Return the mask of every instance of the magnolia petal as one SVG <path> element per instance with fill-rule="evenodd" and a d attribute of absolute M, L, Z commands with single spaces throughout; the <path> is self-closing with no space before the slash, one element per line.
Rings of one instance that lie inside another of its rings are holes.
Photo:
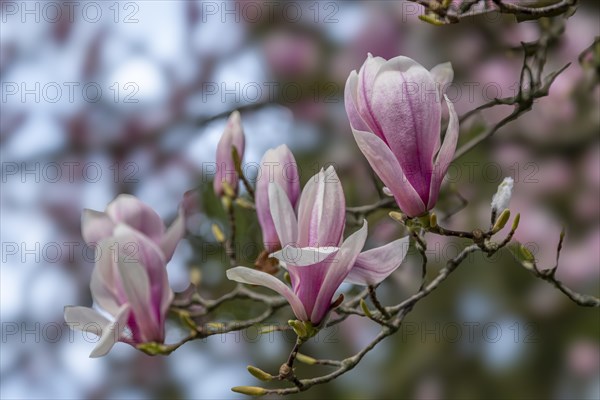
<path fill-rule="evenodd" d="M 310 179 L 303 191 L 300 200 L 298 212 L 298 243 L 300 247 L 338 246 L 341 241 L 345 224 L 345 200 L 342 185 L 332 165 L 326 170 L 322 170 Z"/>
<path fill-rule="evenodd" d="M 400 266 L 407 253 L 410 239 L 406 236 L 383 246 L 360 253 L 352 269 L 346 278 L 345 282 L 361 285 L 375 285 L 381 282 Z"/>
<path fill-rule="evenodd" d="M 453 159 L 457 144 L 459 133 L 459 120 L 453 105 L 449 100 L 447 96 L 444 96 L 449 112 L 449 121 L 444 141 L 440 148 L 434 164 L 429 199 L 427 207 L 428 210 L 434 207 L 438 197 L 440 188 L 449 166 Z"/>
<path fill-rule="evenodd" d="M 100 357 L 106 355 L 111 350 L 115 343 L 121 339 L 121 335 L 126 326 L 127 320 L 130 313 L 130 308 L 128 304 L 124 304 L 117 313 L 115 321 L 109 324 L 102 329 L 102 335 L 91 353 L 89 357 L 94 358 Z"/>
<path fill-rule="evenodd" d="M 439 135 L 441 119 L 441 103 L 435 87 L 435 83 L 428 70 L 415 61 L 407 57 L 400 56 L 389 60 L 379 68 L 372 85 L 372 93 L 368 100 L 373 117 L 381 128 L 385 141 L 401 165 L 405 174 L 423 201 L 427 202 L 431 177 L 434 152 L 439 145 Z"/>
<path fill-rule="evenodd" d="M 236 267 L 226 270 L 226 272 L 228 279 L 242 283 L 262 286 L 270 288 L 286 298 L 292 308 L 293 312 L 299 320 L 308 321 L 307 315 L 303 305 L 300 300 L 292 290 L 280 280 L 269 274 L 259 271 L 244 267 Z"/>
<path fill-rule="evenodd" d="M 134 196 L 126 194 L 121 194 L 107 206 L 106 212 L 115 224 L 122 223 L 130 226 L 134 229 L 139 231 L 150 238 L 158 241 L 164 233 L 165 228 L 163 222 L 158 214 L 149 206 L 138 199 Z"/>
<path fill-rule="evenodd" d="M 366 60 L 361 67 L 358 74 L 357 90 L 356 99 L 357 109 L 364 122 L 369 128 L 368 130 L 378 136 L 385 141 L 385 138 L 382 129 L 375 116 L 372 109 L 370 100 L 373 93 L 373 84 L 376 76 L 379 70 L 386 62 L 385 58 L 378 57 L 374 57 L 369 53 Z"/>
<path fill-rule="evenodd" d="M 346 239 L 339 250 L 334 257 L 328 259 L 329 264 L 313 309 L 310 318 L 311 322 L 318 325 L 329 310 L 333 296 L 338 288 L 347 276 L 355 262 L 365 243 L 368 231 L 368 224 L 365 219 L 362 228 L 355 232 Z"/>
<path fill-rule="evenodd" d="M 402 169 L 392 152 L 379 137 L 371 133 L 367 132 L 353 130 L 354 137 L 360 149 L 367 159 L 369 163 L 379 177 L 387 187 L 394 195 L 396 201 L 403 212 L 412 217 L 417 216 L 426 211 L 425 205 L 404 174 Z"/>
<path fill-rule="evenodd" d="M 452 66 L 450 62 L 447 62 L 436 65 L 429 71 L 435 81 L 439 86 L 440 90 L 440 94 L 443 95 L 448 86 L 452 83 L 454 76 L 454 72 Z"/>
<path fill-rule="evenodd" d="M 64 309 L 64 318 L 67 325 L 72 329 L 89 332 L 98 332 L 111 323 L 108 319 L 92 308 L 79 306 L 66 306 Z"/>
<path fill-rule="evenodd" d="M 276 258 L 288 266 L 293 266 L 300 267 L 309 266 L 323 261 L 333 253 L 337 252 L 340 248 L 336 247 L 326 247 L 314 248 L 308 247 L 302 248 L 288 245 L 283 249 L 271 254 L 270 257 Z"/>
<path fill-rule="evenodd" d="M 110 216 L 105 213 L 89 209 L 84 209 L 82 213 L 82 219 L 81 223 L 82 229 L 82 236 L 86 243 L 89 245 L 100 242 L 101 240 L 111 236 L 115 225 Z"/>
<path fill-rule="evenodd" d="M 346 82 L 344 94 L 344 99 L 346 111 L 352 128 L 359 130 L 368 131 L 370 130 L 367 124 L 363 120 L 358 110 L 357 102 L 358 76 L 357 72 L 354 69 L 350 74 Z"/>
<path fill-rule="evenodd" d="M 270 149 L 265 152 L 261 161 L 261 172 L 256 182 L 255 199 L 257 216 L 261 227 L 264 246 L 269 251 L 274 251 L 282 246 L 273 221 L 270 206 L 268 189 L 271 182 L 277 183 L 285 192 L 294 210 L 300 194 L 300 181 L 296 162 L 294 156 L 286 145 L 281 145 L 274 149 Z"/>
<path fill-rule="evenodd" d="M 145 341 L 158 340 L 160 333 L 156 316 L 152 306 L 151 295 L 150 282 L 147 271 L 139 261 L 119 254 L 118 269 L 120 274 L 123 287 L 127 299 L 127 303 L 131 306 L 131 310 L 135 317 L 135 320 L 138 326 L 140 335 Z"/>
<path fill-rule="evenodd" d="M 186 231 L 184 210 L 181 206 L 178 211 L 178 215 L 174 221 L 166 231 L 164 235 L 161 237 L 159 245 L 162 250 L 164 255 L 167 262 L 171 259 L 179 242 L 183 237 Z"/>
<path fill-rule="evenodd" d="M 239 111 L 233 111 L 228 119 L 226 126 L 217 146 L 216 155 L 216 173 L 214 181 L 214 190 L 218 196 L 223 194 L 222 182 L 226 181 L 234 191 L 237 191 L 239 178 L 236 171 L 232 155 L 233 146 L 235 147 L 240 158 L 243 158 L 245 147 L 245 139 L 241 122 L 241 117 Z"/>
<path fill-rule="evenodd" d="M 272 219 L 282 247 L 288 244 L 293 244 L 297 242 L 298 222 L 294 210 L 287 195 L 280 185 L 274 182 L 269 184 L 268 194 Z"/>

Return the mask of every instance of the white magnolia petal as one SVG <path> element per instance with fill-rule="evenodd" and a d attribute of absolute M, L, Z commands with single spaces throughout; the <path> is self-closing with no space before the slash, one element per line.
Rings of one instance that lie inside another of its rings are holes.
<path fill-rule="evenodd" d="M 386 278 L 401 265 L 408 251 L 409 243 L 409 236 L 396 240 L 383 246 L 366 251 L 359 254 L 353 267 L 345 280 L 345 282 L 361 285 L 376 285 Z"/>
<path fill-rule="evenodd" d="M 286 298 L 297 318 L 304 321 L 308 320 L 306 312 L 304 307 L 300 300 L 292 290 L 280 280 L 271 275 L 264 272 L 255 270 L 245 267 L 233 267 L 225 272 L 228 278 L 228 279 L 242 283 L 262 286 L 270 288 Z"/>

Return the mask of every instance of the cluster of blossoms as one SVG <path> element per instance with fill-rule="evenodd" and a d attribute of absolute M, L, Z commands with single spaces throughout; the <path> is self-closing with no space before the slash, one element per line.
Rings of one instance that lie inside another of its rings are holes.
<path fill-rule="evenodd" d="M 289 303 L 296 318 L 307 327 L 318 328 L 327 318 L 328 313 L 341 301 L 334 301 L 335 293 L 343 282 L 367 286 L 376 286 L 400 266 L 408 250 L 408 236 L 377 248 L 364 250 L 369 228 L 366 219 L 359 229 L 345 238 L 346 206 L 342 185 L 333 166 L 322 170 L 311 178 L 302 190 L 294 156 L 285 144 L 266 152 L 261 161 L 263 172 L 257 180 L 255 190 L 255 206 L 266 253 L 289 273 L 290 286 L 273 274 L 258 269 L 240 266 L 226 270 L 227 278 L 238 282 L 268 287 L 283 296 Z M 443 87 L 452 81 L 453 73 L 449 63 L 442 64 L 429 71 L 412 59 L 400 56 L 390 60 L 369 55 L 359 72 L 353 71 L 346 82 L 345 105 L 355 139 L 360 149 L 399 207 L 408 218 L 425 216 L 436 204 L 442 182 L 455 151 L 458 135 L 458 119 L 453 106 L 443 94 Z M 97 259 L 90 286 L 94 302 L 99 310 L 82 307 L 65 307 L 65 320 L 75 328 L 91 331 L 101 329 L 101 338 L 91 356 L 105 355 L 117 340 L 136 345 L 149 342 L 164 343 L 165 321 L 173 295 L 168 283 L 166 266 L 185 231 L 185 219 L 182 207 L 175 221 L 167 230 L 159 217 L 151 208 L 129 195 L 121 195 L 103 213 L 85 209 L 82 222 L 83 237 L 89 244 L 96 243 Z M 233 112 L 217 147 L 217 171 L 214 183 L 214 191 L 229 205 L 239 194 L 239 163 L 244 154 L 245 140 L 239 112 Z M 443 97 L 448 108 L 449 120 L 443 143 L 440 138 Z"/>

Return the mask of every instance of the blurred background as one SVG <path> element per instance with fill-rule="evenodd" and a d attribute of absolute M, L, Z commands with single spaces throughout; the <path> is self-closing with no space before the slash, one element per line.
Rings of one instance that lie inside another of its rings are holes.
<path fill-rule="evenodd" d="M 150 357 L 120 343 L 103 359 L 88 359 L 96 338 L 69 331 L 63 320 L 64 305 L 92 305 L 88 286 L 94 258 L 79 234 L 82 208 L 101 210 L 119 193 L 134 193 L 170 223 L 185 192 L 195 187 L 187 234 L 168 267 L 172 289 L 180 292 L 188 285 L 191 271 L 201 272 L 201 294 L 213 298 L 233 287 L 223 274 L 227 260 L 212 238 L 210 225 L 227 221 L 203 168 L 211 162 L 228 113 L 240 109 L 246 137 L 245 163 L 257 163 L 266 149 L 286 142 L 298 158 L 303 183 L 326 164 L 335 163 L 350 206 L 368 204 L 378 199 L 367 164 L 352 138 L 343 103 L 343 88 L 349 72 L 360 67 L 368 52 L 388 59 L 403 54 L 428 67 L 451 60 L 456 78 L 449 94 L 460 115 L 496 97 L 515 95 L 522 61 L 520 42 L 535 40 L 539 34 L 538 21 L 516 23 L 514 17 L 494 14 L 467 18 L 456 25 L 437 27 L 418 20 L 422 7 L 404 1 L 236 2 L 158 1 L 106 2 L 1 1 L 0 51 L 1 95 L 1 308 L 0 397 L 4 399 L 59 398 L 238 398 L 229 387 L 258 384 L 244 369 L 250 363 L 273 373 L 286 358 L 293 342 L 284 334 L 258 336 L 256 330 L 189 343 L 168 357 Z M 327 385 L 317 386 L 297 398 L 600 398 L 600 313 L 577 306 L 548 284 L 533 278 L 504 250 L 491 259 L 473 255 L 435 294 L 418 304 L 399 333 L 379 345 L 353 371 Z M 564 34 L 549 46 L 546 74 L 572 63 L 531 111 L 452 164 L 437 210 L 447 227 L 466 229 L 488 226 L 491 198 L 505 175 L 516 179 L 511 209 L 522 214 L 516 238 L 531 249 L 542 268 L 553 266 L 560 229 L 567 228 L 558 277 L 573 289 L 598 296 L 600 289 L 600 141 L 599 60 L 579 55 L 600 35 L 600 10 L 597 2 L 585 1 L 567 22 Z M 321 334 L 306 346 L 306 353 L 320 358 L 343 358 L 357 351 L 377 333 L 377 325 L 351 316 L 344 324 Z M 412 249 L 405 263 L 379 289 L 384 304 L 397 303 L 419 288 L 420 258 Z M 251 266 L 261 249 L 257 217 L 240 208 L 239 245 L 253 249 L 243 254 L 242 264 Z M 371 217 L 369 246 L 380 246 L 404 233 L 382 210 Z M 429 237 L 430 276 L 461 249 L 462 242 Z M 459 145 L 512 110 L 498 106 L 461 126 Z M 244 302 L 224 306 L 218 320 L 256 315 Z M 168 329 L 168 341 L 175 341 L 183 334 L 174 322 Z M 298 367 L 301 375 L 324 373 L 327 369 Z M 284 308 L 274 321 L 286 321 L 291 313 Z"/>

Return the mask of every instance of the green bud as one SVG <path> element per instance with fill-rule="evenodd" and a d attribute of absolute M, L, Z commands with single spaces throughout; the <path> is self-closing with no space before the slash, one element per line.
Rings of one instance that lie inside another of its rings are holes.
<path fill-rule="evenodd" d="M 492 229 L 492 233 L 496 233 L 500 231 L 505 226 L 508 221 L 510 217 L 510 211 L 509 209 L 505 209 L 498 217 Z"/>
<path fill-rule="evenodd" d="M 360 306 L 362 310 L 367 317 L 372 318 L 372 314 L 367 305 L 364 299 L 361 299 L 360 302 Z"/>
<path fill-rule="evenodd" d="M 287 283 L 291 285 L 291 278 L 289 272 L 285 272 L 284 275 L 284 279 Z"/>
<path fill-rule="evenodd" d="M 397 221 L 398 222 L 404 223 L 406 216 L 400 212 L 395 211 L 391 211 L 388 215 L 393 219 Z"/>
<path fill-rule="evenodd" d="M 298 320 L 289 320 L 288 323 L 292 328 L 296 334 L 299 338 L 302 338 L 307 336 L 307 332 L 305 326 L 303 322 Z"/>
<path fill-rule="evenodd" d="M 296 358 L 298 361 L 308 365 L 313 365 L 317 363 L 317 360 L 312 357 L 305 355 L 301 353 L 297 353 Z"/>
<path fill-rule="evenodd" d="M 248 364 L 247 368 L 248 372 L 255 377 L 260 380 L 266 382 L 275 379 L 275 377 L 268 373 L 258 368 Z"/>
<path fill-rule="evenodd" d="M 430 227 L 435 228 L 437 225 L 437 216 L 433 211 L 430 215 L 430 219 L 429 223 Z"/>
<path fill-rule="evenodd" d="M 224 234 L 220 227 L 216 224 L 212 224 L 212 227 L 211 227 L 213 235 L 217 241 L 217 242 L 222 243 L 224 243 L 226 239 Z"/>
<path fill-rule="evenodd" d="M 196 331 L 197 329 L 196 323 L 194 322 L 189 313 L 190 312 L 184 311 L 180 311 L 179 314 L 180 319 L 184 325 L 185 325 L 193 331 Z"/>
<path fill-rule="evenodd" d="M 438 26 L 444 25 L 444 22 L 440 20 L 432 14 L 433 15 L 419 15 L 418 18 L 425 22 L 429 23 L 433 25 Z"/>
<path fill-rule="evenodd" d="M 230 389 L 234 392 L 252 396 L 261 396 L 267 394 L 267 390 L 263 388 L 259 387 L 251 386 L 237 386 Z"/>
<path fill-rule="evenodd" d="M 289 320 L 288 323 L 292 328 L 298 337 L 299 340 L 304 341 L 308 340 L 314 336 L 318 333 L 318 329 L 314 327 L 312 323 L 309 321 Z"/>
<path fill-rule="evenodd" d="M 515 217 L 513 221 L 513 223 L 511 229 L 514 232 L 518 228 L 520 220 L 520 213 L 518 213 Z"/>
<path fill-rule="evenodd" d="M 247 209 L 251 209 L 251 210 L 255 209 L 255 205 L 251 202 L 246 199 L 240 197 L 235 200 L 236 204 L 243 208 Z"/>
<path fill-rule="evenodd" d="M 227 204 L 224 203 L 224 207 L 229 208 L 231 205 L 231 201 L 230 199 L 233 199 L 237 197 L 235 191 L 232 187 L 226 180 L 222 181 L 222 187 L 225 195 L 226 196 L 224 197 L 229 199 L 229 203 Z"/>

